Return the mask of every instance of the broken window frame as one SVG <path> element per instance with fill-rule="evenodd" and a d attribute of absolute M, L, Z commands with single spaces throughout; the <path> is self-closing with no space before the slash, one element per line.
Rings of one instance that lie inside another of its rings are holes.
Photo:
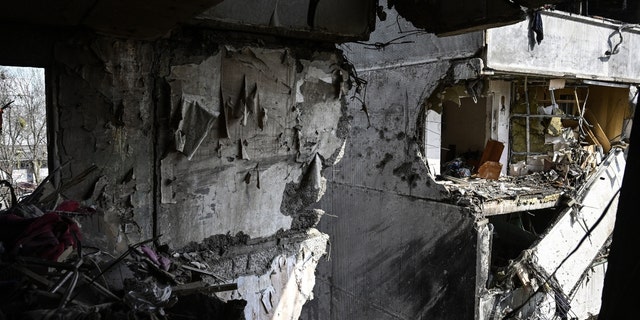
<path fill-rule="evenodd" d="M 581 124 L 584 117 L 584 111 L 579 110 L 586 108 L 586 101 L 588 98 L 588 91 L 589 85 L 576 83 L 566 85 L 565 87 L 574 88 L 587 88 L 587 95 L 584 99 L 580 99 L 576 93 L 576 98 L 577 103 L 566 100 L 557 100 L 555 97 L 555 90 L 548 89 L 551 96 L 550 100 L 552 104 L 558 106 L 557 108 L 562 110 L 559 103 L 569 103 L 574 104 L 573 112 L 577 108 L 578 112 L 582 113 L 581 115 L 559 114 L 531 114 L 531 102 L 529 94 L 530 85 L 536 86 L 549 87 L 549 79 L 531 80 L 526 75 L 523 84 L 525 97 L 526 113 L 511 113 L 509 116 L 509 150 L 507 166 L 515 164 L 514 158 L 518 156 L 524 156 L 525 165 L 529 165 L 529 156 L 543 155 L 547 152 L 537 151 L 531 151 L 531 123 L 532 119 L 542 119 L 559 118 L 563 120 L 567 119 L 577 121 Z M 514 143 L 513 121 L 516 119 L 525 119 L 525 137 L 526 151 L 514 151 L 513 141 Z M 512 106 L 516 103 L 516 94 L 518 86 L 514 80 L 511 87 L 512 94 Z M 578 136 L 578 142 L 582 144 L 585 141 Z M 580 105 L 582 102 L 582 108 Z"/>

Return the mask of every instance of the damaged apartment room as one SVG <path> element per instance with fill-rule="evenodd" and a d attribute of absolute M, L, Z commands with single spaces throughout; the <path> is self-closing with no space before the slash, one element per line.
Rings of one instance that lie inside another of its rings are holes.
<path fill-rule="evenodd" d="M 617 46 L 623 42 L 622 30 L 599 29 L 608 23 L 587 17 L 583 20 L 550 10 L 542 12 L 547 32 L 554 32 L 553 38 L 535 41 L 532 18 L 526 22 L 485 31 L 481 58 L 458 62 L 449 83 L 445 82 L 425 101 L 425 153 L 431 174 L 437 183 L 450 192 L 449 203 L 462 207 L 476 217 L 476 229 L 478 233 L 476 285 L 476 319 L 543 319 L 556 317 L 582 319 L 597 317 L 602 291 L 597 284 L 604 282 L 619 196 L 625 171 L 633 121 L 638 100 L 638 82 L 625 64 L 608 70 L 599 68 L 617 57 Z M 592 32 L 587 41 L 598 42 L 597 32 L 602 32 L 603 45 L 578 44 L 579 49 L 557 49 L 559 45 L 577 37 L 576 30 Z"/>
<path fill-rule="evenodd" d="M 308 320 L 377 319 L 587 319 L 597 312 L 628 154 L 640 80 L 631 52 L 637 52 L 639 27 L 550 9 L 544 0 L 470 0 L 458 16 L 459 4 L 410 0 L 233 1 L 223 0 L 169 1 L 46 1 L 2 3 L 0 67 L 34 67 L 44 72 L 48 175 L 26 193 L 3 172 L 0 187 L 4 197 L 0 225 L 0 319 L 303 319 Z M 593 34 L 590 50 L 556 51 L 548 49 L 579 34 Z M 544 20 L 548 38 L 530 47 L 530 21 L 534 16 Z M 21 121 L 6 122 L 18 103 L 0 114 L 6 125 L 24 126 Z M 603 50 L 618 34 L 621 44 L 602 58 Z M 17 96 L 0 93 L 0 105 L 8 107 Z M 600 69 L 584 70 L 596 60 Z"/>
<path fill-rule="evenodd" d="M 452 193 L 451 202 L 464 207 L 477 216 L 479 223 L 479 246 L 480 309 L 486 315 L 550 316 L 557 312 L 585 317 L 598 311 L 587 305 L 572 304 L 576 295 L 585 294 L 584 277 L 602 282 L 615 218 L 619 190 L 624 172 L 630 132 L 639 89 L 632 85 L 621 85 L 587 80 L 561 79 L 526 76 L 495 75 L 490 79 L 449 87 L 436 94 L 435 106 L 442 108 L 442 167 L 435 179 Z M 536 283 L 536 279 L 547 279 L 544 284 Z M 544 312 L 545 305 L 555 311 Z M 463 128 L 456 123 L 468 123 Z M 597 293 L 592 299 L 599 300 Z M 538 292 L 530 298 L 531 292 Z"/>
<path fill-rule="evenodd" d="M 375 12 L 371 1 L 353 1 L 348 8 L 327 0 L 317 4 L 317 13 L 308 20 L 309 4 L 299 1 L 283 6 L 255 1 L 248 5 L 231 1 L 205 0 L 185 3 L 126 1 L 7 3 L 2 5 L 6 26 L 0 35 L 8 47 L 0 55 L 1 65 L 43 68 L 45 73 L 49 175 L 31 194 L 20 196 L 9 182 L 2 184 L 8 200 L 1 216 L 3 250 L 0 313 L 2 319 L 160 319 L 297 319 L 304 303 L 312 297 L 315 267 L 328 249 L 328 236 L 314 228 L 324 211 L 307 208 L 322 196 L 324 180 L 320 170 L 340 160 L 347 128 L 344 95 L 352 81 L 348 64 L 334 43 L 367 38 Z"/>

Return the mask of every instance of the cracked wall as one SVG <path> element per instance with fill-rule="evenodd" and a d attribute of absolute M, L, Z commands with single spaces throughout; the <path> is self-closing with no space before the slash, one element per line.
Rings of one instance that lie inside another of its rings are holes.
<path fill-rule="evenodd" d="M 352 96 L 348 108 L 351 125 L 342 161 L 333 167 L 325 169 L 327 180 L 327 192 L 318 206 L 332 213 L 320 220 L 319 229 L 329 234 L 331 241 L 330 261 L 320 260 L 314 300 L 304 306 L 301 319 L 449 319 L 454 313 L 456 318 L 472 318 L 474 313 L 476 249 L 477 232 L 474 228 L 474 218 L 460 207 L 446 204 L 448 192 L 434 181 L 425 156 L 425 133 L 426 101 L 441 85 L 453 81 L 451 75 L 458 59 L 473 58 L 480 48 L 482 35 L 477 33 L 443 39 L 415 29 L 402 18 L 396 19 L 396 13 L 382 2 L 387 19 L 379 22 L 367 43 L 349 43 L 341 46 L 367 88 Z"/>

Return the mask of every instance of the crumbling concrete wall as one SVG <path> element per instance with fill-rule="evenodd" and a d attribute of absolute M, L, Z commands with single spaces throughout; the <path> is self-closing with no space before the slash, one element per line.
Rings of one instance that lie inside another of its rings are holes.
<path fill-rule="evenodd" d="M 205 264 L 221 278 L 238 283 L 238 289 L 225 297 L 246 300 L 245 317 L 253 319 L 296 319 L 304 302 L 312 297 L 315 266 L 326 249 L 327 237 L 313 229 L 324 211 L 308 207 L 321 198 L 327 186 L 321 170 L 337 162 L 344 143 L 346 128 L 343 80 L 348 78 L 341 56 L 334 48 L 317 45 L 312 49 L 279 45 L 271 49 L 254 42 L 229 42 L 204 30 L 177 30 L 170 38 L 153 41 L 135 41 L 88 35 L 78 35 L 56 44 L 51 72 L 55 160 L 61 167 L 56 180 L 64 197 L 82 200 L 98 209 L 94 217 L 81 221 L 87 243 L 112 253 L 123 252 L 129 245 L 152 238 Z"/>
<path fill-rule="evenodd" d="M 83 228 L 92 231 L 87 237 L 91 243 L 109 252 L 124 251 L 128 243 L 135 243 L 153 236 L 154 184 L 154 89 L 157 69 L 154 65 L 154 49 L 152 44 L 103 38 L 82 38 L 78 40 L 60 41 L 54 47 L 55 64 L 51 67 L 53 107 L 53 128 L 54 162 L 51 167 L 61 166 L 57 174 L 57 181 L 62 197 L 86 201 L 88 205 L 95 205 L 101 209 L 99 217 L 83 222 Z"/>
<path fill-rule="evenodd" d="M 454 82 L 453 67 L 457 59 L 472 58 L 481 46 L 482 35 L 477 33 L 443 39 L 416 30 L 401 18 L 396 21 L 395 10 L 385 7 L 386 21 L 379 21 L 368 44 L 346 44 L 341 47 L 358 72 L 357 76 L 366 83 L 366 95 L 355 95 L 349 106 L 349 115 L 352 120 L 343 160 L 334 167 L 326 169 L 327 193 L 320 202 L 320 207 L 331 212 L 332 216 L 324 216 L 318 228 L 330 235 L 331 250 L 327 260 L 321 260 L 318 267 L 319 272 L 313 301 L 304 306 L 301 319 L 420 319 L 473 318 L 474 309 L 476 252 L 476 234 L 473 217 L 458 207 L 441 203 L 448 196 L 445 190 L 434 181 L 424 157 L 426 101 L 442 85 Z M 438 115 L 442 110 L 433 110 Z"/>

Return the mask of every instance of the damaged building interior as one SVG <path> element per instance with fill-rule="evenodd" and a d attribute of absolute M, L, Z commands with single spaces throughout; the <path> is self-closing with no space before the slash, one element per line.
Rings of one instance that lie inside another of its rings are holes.
<path fill-rule="evenodd" d="M 48 175 L 31 193 L 17 197 L 12 180 L 0 181 L 10 205 L 0 212 L 1 319 L 303 319 L 308 320 L 377 319 L 637 319 L 639 251 L 635 249 L 638 220 L 632 191 L 637 189 L 638 128 L 633 127 L 640 86 L 640 2 L 616 0 L 467 0 L 459 2 L 422 0 L 299 0 L 88 1 L 3 2 L 0 65 L 45 69 Z"/>

